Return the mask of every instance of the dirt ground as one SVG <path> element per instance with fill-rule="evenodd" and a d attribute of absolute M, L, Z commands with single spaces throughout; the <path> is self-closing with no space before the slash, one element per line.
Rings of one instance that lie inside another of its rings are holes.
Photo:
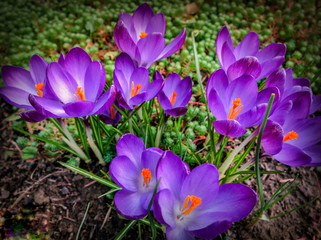
<path fill-rule="evenodd" d="M 1 156 L 0 163 L 0 239 L 75 239 L 89 203 L 90 203 L 88 214 L 81 229 L 79 239 L 113 239 L 129 221 L 120 218 L 112 207 L 113 201 L 105 196 L 97 198 L 110 190 L 105 186 L 67 170 L 54 161 L 49 161 L 43 156 L 27 160 L 22 160 L 21 151 L 12 138 L 13 134 L 10 123 L 1 121 L 0 130 L 0 152 Z M 307 206 L 282 217 L 268 221 L 260 221 L 250 228 L 248 226 L 248 218 L 236 223 L 219 239 L 293 239 L 298 240 L 321 239 L 321 202 L 319 198 Z M 264 175 L 263 182 L 265 199 L 267 200 L 276 189 L 285 181 L 294 179 L 297 174 L 300 185 L 282 201 L 273 206 L 265 215 L 274 216 L 294 208 L 309 201 L 315 197 L 321 195 L 320 182 L 320 171 L 314 168 L 303 167 L 299 168 L 291 168 L 270 159 L 264 159 L 261 165 L 262 169 L 284 171 L 284 173 L 275 175 Z M 137 224 L 127 233 L 124 239 L 139 239 Z M 94 164 L 80 166 L 100 176 L 101 166 Z M 142 239 L 150 239 L 151 233 L 147 226 L 141 225 Z M 256 183 L 254 178 L 245 182 L 254 189 L 256 189 Z M 10 156 L 5 156 L 7 150 L 11 150 L 14 154 Z M 163 239 L 163 234 L 159 233 L 157 239 Z M 61 161 L 68 160 L 61 157 Z M 4 112 L 2 107 L 2 118 Z"/>

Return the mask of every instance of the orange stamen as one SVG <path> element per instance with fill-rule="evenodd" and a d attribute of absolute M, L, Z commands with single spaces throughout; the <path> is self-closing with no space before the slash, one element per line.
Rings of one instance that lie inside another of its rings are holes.
<path fill-rule="evenodd" d="M 138 36 L 141 38 L 143 38 L 147 36 L 148 34 L 143 31 L 142 31 L 140 35 Z"/>
<path fill-rule="evenodd" d="M 38 83 L 40 84 L 35 85 L 35 87 L 37 90 L 37 95 L 41 97 L 43 97 L 43 83 Z"/>
<path fill-rule="evenodd" d="M 113 106 L 110 107 L 111 118 L 114 119 L 115 119 L 115 110 Z"/>
<path fill-rule="evenodd" d="M 192 195 L 193 196 L 187 196 L 184 201 L 183 208 L 181 211 L 182 216 L 183 215 L 187 215 L 191 213 L 197 206 L 199 206 L 202 202 L 201 198 L 196 197 Z M 188 208 L 189 201 L 191 202 L 190 206 Z"/>
<path fill-rule="evenodd" d="M 145 167 L 142 171 L 142 173 L 141 173 L 144 179 L 144 185 L 148 186 L 149 182 L 150 184 L 151 178 L 151 173 L 149 169 L 147 168 L 146 170 Z"/>
<path fill-rule="evenodd" d="M 233 101 L 232 100 L 233 105 L 230 110 L 228 115 L 228 119 L 231 119 L 232 120 L 236 118 L 240 112 L 243 107 L 242 103 L 241 105 L 241 100 L 242 99 L 238 98 Z"/>
<path fill-rule="evenodd" d="M 74 95 L 76 99 L 77 100 L 78 100 L 77 95 L 79 96 L 79 100 L 84 101 L 85 101 L 85 98 L 84 91 L 80 89 L 82 88 L 78 86 L 77 89 L 76 94 L 74 94 Z"/>
<path fill-rule="evenodd" d="M 135 90 L 135 86 L 133 81 L 131 84 L 131 89 L 132 89 L 131 93 L 131 97 L 133 97 L 137 95 L 139 91 L 139 89 L 143 88 L 142 87 L 141 84 L 138 83 L 136 87 L 136 92 Z"/>
<path fill-rule="evenodd" d="M 173 106 L 175 102 L 177 94 L 174 90 L 170 98 L 170 101 L 172 105 Z"/>
<path fill-rule="evenodd" d="M 298 138 L 298 134 L 294 131 L 292 131 L 284 135 L 283 143 L 284 142 L 285 142 L 289 140 L 293 140 Z"/>

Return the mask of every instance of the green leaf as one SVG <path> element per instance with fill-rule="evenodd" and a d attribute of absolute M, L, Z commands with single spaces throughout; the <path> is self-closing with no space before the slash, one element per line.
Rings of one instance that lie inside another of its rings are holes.
<path fill-rule="evenodd" d="M 115 184 L 109 181 L 98 176 L 80 168 L 73 166 L 69 164 L 58 161 L 61 165 L 67 168 L 84 176 L 98 182 L 103 184 L 111 188 L 121 190 L 121 188 Z"/>
<path fill-rule="evenodd" d="M 131 220 L 121 231 L 115 238 L 114 240 L 121 240 L 127 233 L 137 222 L 137 220 Z"/>

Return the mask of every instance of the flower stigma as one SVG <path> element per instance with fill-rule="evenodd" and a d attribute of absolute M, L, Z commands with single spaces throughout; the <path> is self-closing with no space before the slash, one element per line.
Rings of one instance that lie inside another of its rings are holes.
<path fill-rule="evenodd" d="M 137 84 L 136 89 L 135 91 L 135 85 L 133 81 L 132 80 L 131 87 L 131 97 L 133 97 L 137 95 L 139 91 L 139 89 L 143 88 L 142 87 L 140 83 Z"/>
<path fill-rule="evenodd" d="M 243 107 L 242 103 L 241 105 L 241 100 L 240 98 L 236 98 L 233 102 L 232 100 L 233 105 L 230 110 L 228 115 L 228 119 L 234 120 L 238 115 Z"/>
<path fill-rule="evenodd" d="M 84 101 L 85 101 L 85 98 L 84 91 L 80 89 L 82 88 L 78 86 L 77 89 L 76 94 L 74 94 L 74 95 L 76 99 L 77 100 L 78 100 L 77 95 L 79 96 L 79 100 Z"/>
<path fill-rule="evenodd" d="M 141 38 L 143 38 L 147 36 L 148 34 L 143 31 L 142 31 L 140 35 L 138 36 Z"/>
<path fill-rule="evenodd" d="M 37 90 L 37 95 L 41 97 L 43 97 L 43 83 L 38 83 L 40 84 L 35 85 L 35 87 Z"/>
<path fill-rule="evenodd" d="M 110 110 L 111 117 L 114 121 L 115 117 L 115 110 L 113 106 L 112 107 L 111 105 Z"/>
<path fill-rule="evenodd" d="M 142 173 L 141 173 L 144 179 L 144 181 L 143 186 L 144 184 L 147 188 L 151 180 L 151 173 L 149 169 L 147 167 L 145 170 L 145 167 L 142 171 Z"/>
<path fill-rule="evenodd" d="M 284 142 L 285 142 L 289 140 L 294 140 L 298 138 L 298 134 L 294 131 L 292 129 L 292 131 L 284 135 L 283 143 Z"/>
<path fill-rule="evenodd" d="M 181 214 L 186 216 L 187 215 L 188 215 L 198 206 L 202 203 L 201 198 L 196 197 L 192 195 L 193 196 L 189 196 L 189 195 L 185 198 L 184 202 L 183 207 L 181 211 Z M 190 206 L 189 203 L 189 202 L 191 202 Z M 188 206 L 189 204 L 189 208 Z"/>
<path fill-rule="evenodd" d="M 174 90 L 170 98 L 170 101 L 172 105 L 173 106 L 175 102 L 177 94 Z"/>

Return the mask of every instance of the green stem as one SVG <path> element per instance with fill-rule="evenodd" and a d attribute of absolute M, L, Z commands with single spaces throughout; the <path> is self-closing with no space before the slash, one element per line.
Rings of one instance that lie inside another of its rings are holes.
<path fill-rule="evenodd" d="M 87 163 L 91 162 L 90 161 L 90 160 L 82 150 L 76 143 L 68 130 L 63 120 L 62 119 L 58 119 L 60 125 L 67 138 L 63 137 L 62 137 L 63 139 L 69 147 L 75 151 L 79 156 L 82 159 Z"/>
<path fill-rule="evenodd" d="M 102 155 L 101 153 L 96 145 L 93 140 L 91 133 L 90 126 L 88 120 L 89 119 L 83 119 L 85 126 L 87 137 L 88 142 L 91 148 L 98 159 L 100 164 L 105 165 L 105 161 L 104 163 Z"/>

